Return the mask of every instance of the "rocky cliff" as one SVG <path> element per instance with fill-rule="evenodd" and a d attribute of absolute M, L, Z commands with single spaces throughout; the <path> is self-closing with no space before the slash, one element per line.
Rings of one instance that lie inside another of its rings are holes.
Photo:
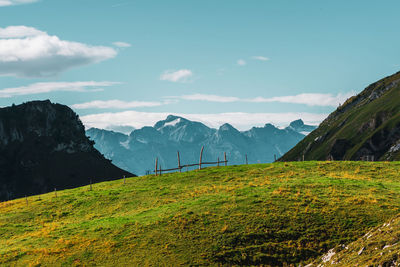
<path fill-rule="evenodd" d="M 58 104 L 54 104 L 49 101 L 34 101 L 19 105 L 0 109 L 0 200 L 4 200 L 42 193 L 51 191 L 57 188 L 57 190 L 85 185 L 91 183 L 119 178 L 125 175 L 133 176 L 130 173 L 116 167 L 93 147 L 94 142 L 89 140 L 85 135 L 84 127 L 76 114 L 66 106 Z"/>

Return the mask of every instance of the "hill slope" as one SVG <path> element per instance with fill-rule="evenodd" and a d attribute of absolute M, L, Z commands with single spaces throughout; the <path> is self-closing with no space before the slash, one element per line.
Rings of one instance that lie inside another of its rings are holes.
<path fill-rule="evenodd" d="M 218 129 L 210 128 L 201 123 L 170 115 L 166 120 L 159 121 L 152 127 L 146 127 L 132 131 L 130 135 L 93 128 L 85 132 L 95 143 L 95 147 L 115 164 L 119 167 L 141 175 L 154 169 L 154 161 L 157 156 L 160 163 L 164 168 L 172 168 L 177 167 L 177 151 L 180 151 L 182 165 L 198 162 L 201 147 L 205 146 L 203 160 L 208 161 L 216 161 L 219 156 L 222 160 L 225 151 L 228 156 L 229 164 L 244 164 L 247 153 L 248 163 L 264 163 L 274 161 L 274 153 L 278 158 L 304 138 L 304 134 L 313 130 L 315 126 L 304 125 L 303 121 L 299 120 L 294 122 L 284 130 L 267 123 L 264 127 L 254 127 L 247 131 L 241 132 L 228 124 L 224 124 Z"/>
<path fill-rule="evenodd" d="M 340 245 L 333 249 L 332 249 L 312 265 L 319 266 L 381 266 L 398 266 L 400 259 L 400 216 L 398 215 L 382 225 L 371 230 L 356 241 L 347 245 Z"/>
<path fill-rule="evenodd" d="M 281 158 L 282 161 L 293 161 L 300 160 L 304 154 L 306 160 L 324 160 L 328 159 L 341 160 L 359 160 L 365 156 L 373 156 L 375 160 L 400 160 L 400 72 L 385 78 L 369 86 L 359 94 L 349 99 L 325 120 L 321 123 L 319 127 L 305 138 L 297 145 Z"/>
<path fill-rule="evenodd" d="M 339 162 L 296 162 L 211 168 L 198 171 L 157 176 L 147 176 L 128 179 L 125 186 L 121 180 L 95 184 L 91 192 L 88 186 L 55 193 L 29 197 L 27 204 L 25 199 L 21 199 L 0 203 L 0 266 L 25 266 L 29 263 L 43 266 L 78 265 L 124 266 L 165 265 L 176 266 L 180 265 L 255 264 L 278 265 L 311 261 L 338 244 L 347 244 L 362 236 L 371 228 L 383 223 L 399 212 L 400 198 L 399 163 Z"/>
<path fill-rule="evenodd" d="M 133 175 L 112 165 L 110 161 L 105 159 L 93 146 L 93 142 L 86 137 L 83 125 L 76 114 L 66 106 L 58 104 L 53 104 L 49 101 L 34 101 L 19 105 L 0 109 L 0 200 L 4 200 L 47 192 L 57 189 L 70 188 L 89 184 L 90 180 L 96 182 L 119 178 L 125 175 Z"/>

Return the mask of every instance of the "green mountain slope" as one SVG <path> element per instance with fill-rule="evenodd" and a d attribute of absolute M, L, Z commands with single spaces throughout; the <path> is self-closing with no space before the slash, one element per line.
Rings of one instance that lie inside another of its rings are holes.
<path fill-rule="evenodd" d="M 399 266 L 400 254 L 400 216 L 395 217 L 382 225 L 371 230 L 356 241 L 348 245 L 340 245 L 333 249 L 332 249 L 312 265 L 317 266 L 395 266 Z"/>
<path fill-rule="evenodd" d="M 92 191 L 89 186 L 36 196 L 0 203 L 0 266 L 46 266 L 97 265 L 104 266 L 217 265 L 248 264 L 281 265 L 285 263 L 308 263 L 338 244 L 347 244 L 359 238 L 371 228 L 380 225 L 399 212 L 400 204 L 400 182 L 398 177 L 400 163 L 342 162 L 295 162 L 213 168 L 183 173 L 167 174 L 160 177 L 146 176 L 127 179 L 125 184 L 120 180 L 95 184 Z"/>
<path fill-rule="evenodd" d="M 282 161 L 294 161 L 302 159 L 303 155 L 306 160 L 324 160 L 328 159 L 341 160 L 359 160 L 363 157 L 368 156 L 373 156 L 375 160 L 400 160 L 400 72 L 385 78 L 367 87 L 363 92 L 349 99 L 325 120 L 321 123 L 319 127 L 310 134 L 280 159 Z"/>

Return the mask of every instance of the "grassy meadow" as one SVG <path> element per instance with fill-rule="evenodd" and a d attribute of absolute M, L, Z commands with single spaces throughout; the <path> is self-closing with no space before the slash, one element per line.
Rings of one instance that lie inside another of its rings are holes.
<path fill-rule="evenodd" d="M 293 162 L 208 168 L 198 171 L 129 178 L 124 185 L 122 180 L 93 184 L 93 190 L 88 186 L 36 196 L 0 203 L 0 266 L 119 266 L 236 265 L 287 265 L 299 263 L 309 263 L 330 249 L 340 244 L 348 244 L 362 236 L 372 228 L 382 224 L 400 212 L 400 162 Z"/>

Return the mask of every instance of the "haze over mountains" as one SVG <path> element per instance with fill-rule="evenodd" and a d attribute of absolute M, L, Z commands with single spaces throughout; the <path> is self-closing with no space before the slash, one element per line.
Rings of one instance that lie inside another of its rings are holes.
<path fill-rule="evenodd" d="M 170 115 L 164 120 L 158 122 L 152 127 L 144 127 L 133 131 L 128 135 L 117 132 L 94 128 L 88 129 L 86 133 L 95 143 L 95 147 L 116 165 L 121 168 L 139 175 L 143 175 L 154 170 L 154 163 L 156 156 L 163 169 L 177 167 L 177 152 L 179 150 L 182 164 L 198 163 L 201 146 L 205 146 L 203 161 L 216 161 L 218 157 L 222 160 L 225 151 L 230 165 L 245 164 L 247 155 L 249 164 L 270 162 L 274 161 L 275 156 L 278 158 L 300 141 L 307 134 L 317 127 L 306 125 L 300 120 L 294 121 L 284 129 L 280 129 L 271 124 L 267 124 L 263 127 L 254 127 L 247 131 L 240 132 L 229 124 L 225 124 L 216 129 L 211 128 L 199 122 L 191 121 L 181 117 Z"/>

